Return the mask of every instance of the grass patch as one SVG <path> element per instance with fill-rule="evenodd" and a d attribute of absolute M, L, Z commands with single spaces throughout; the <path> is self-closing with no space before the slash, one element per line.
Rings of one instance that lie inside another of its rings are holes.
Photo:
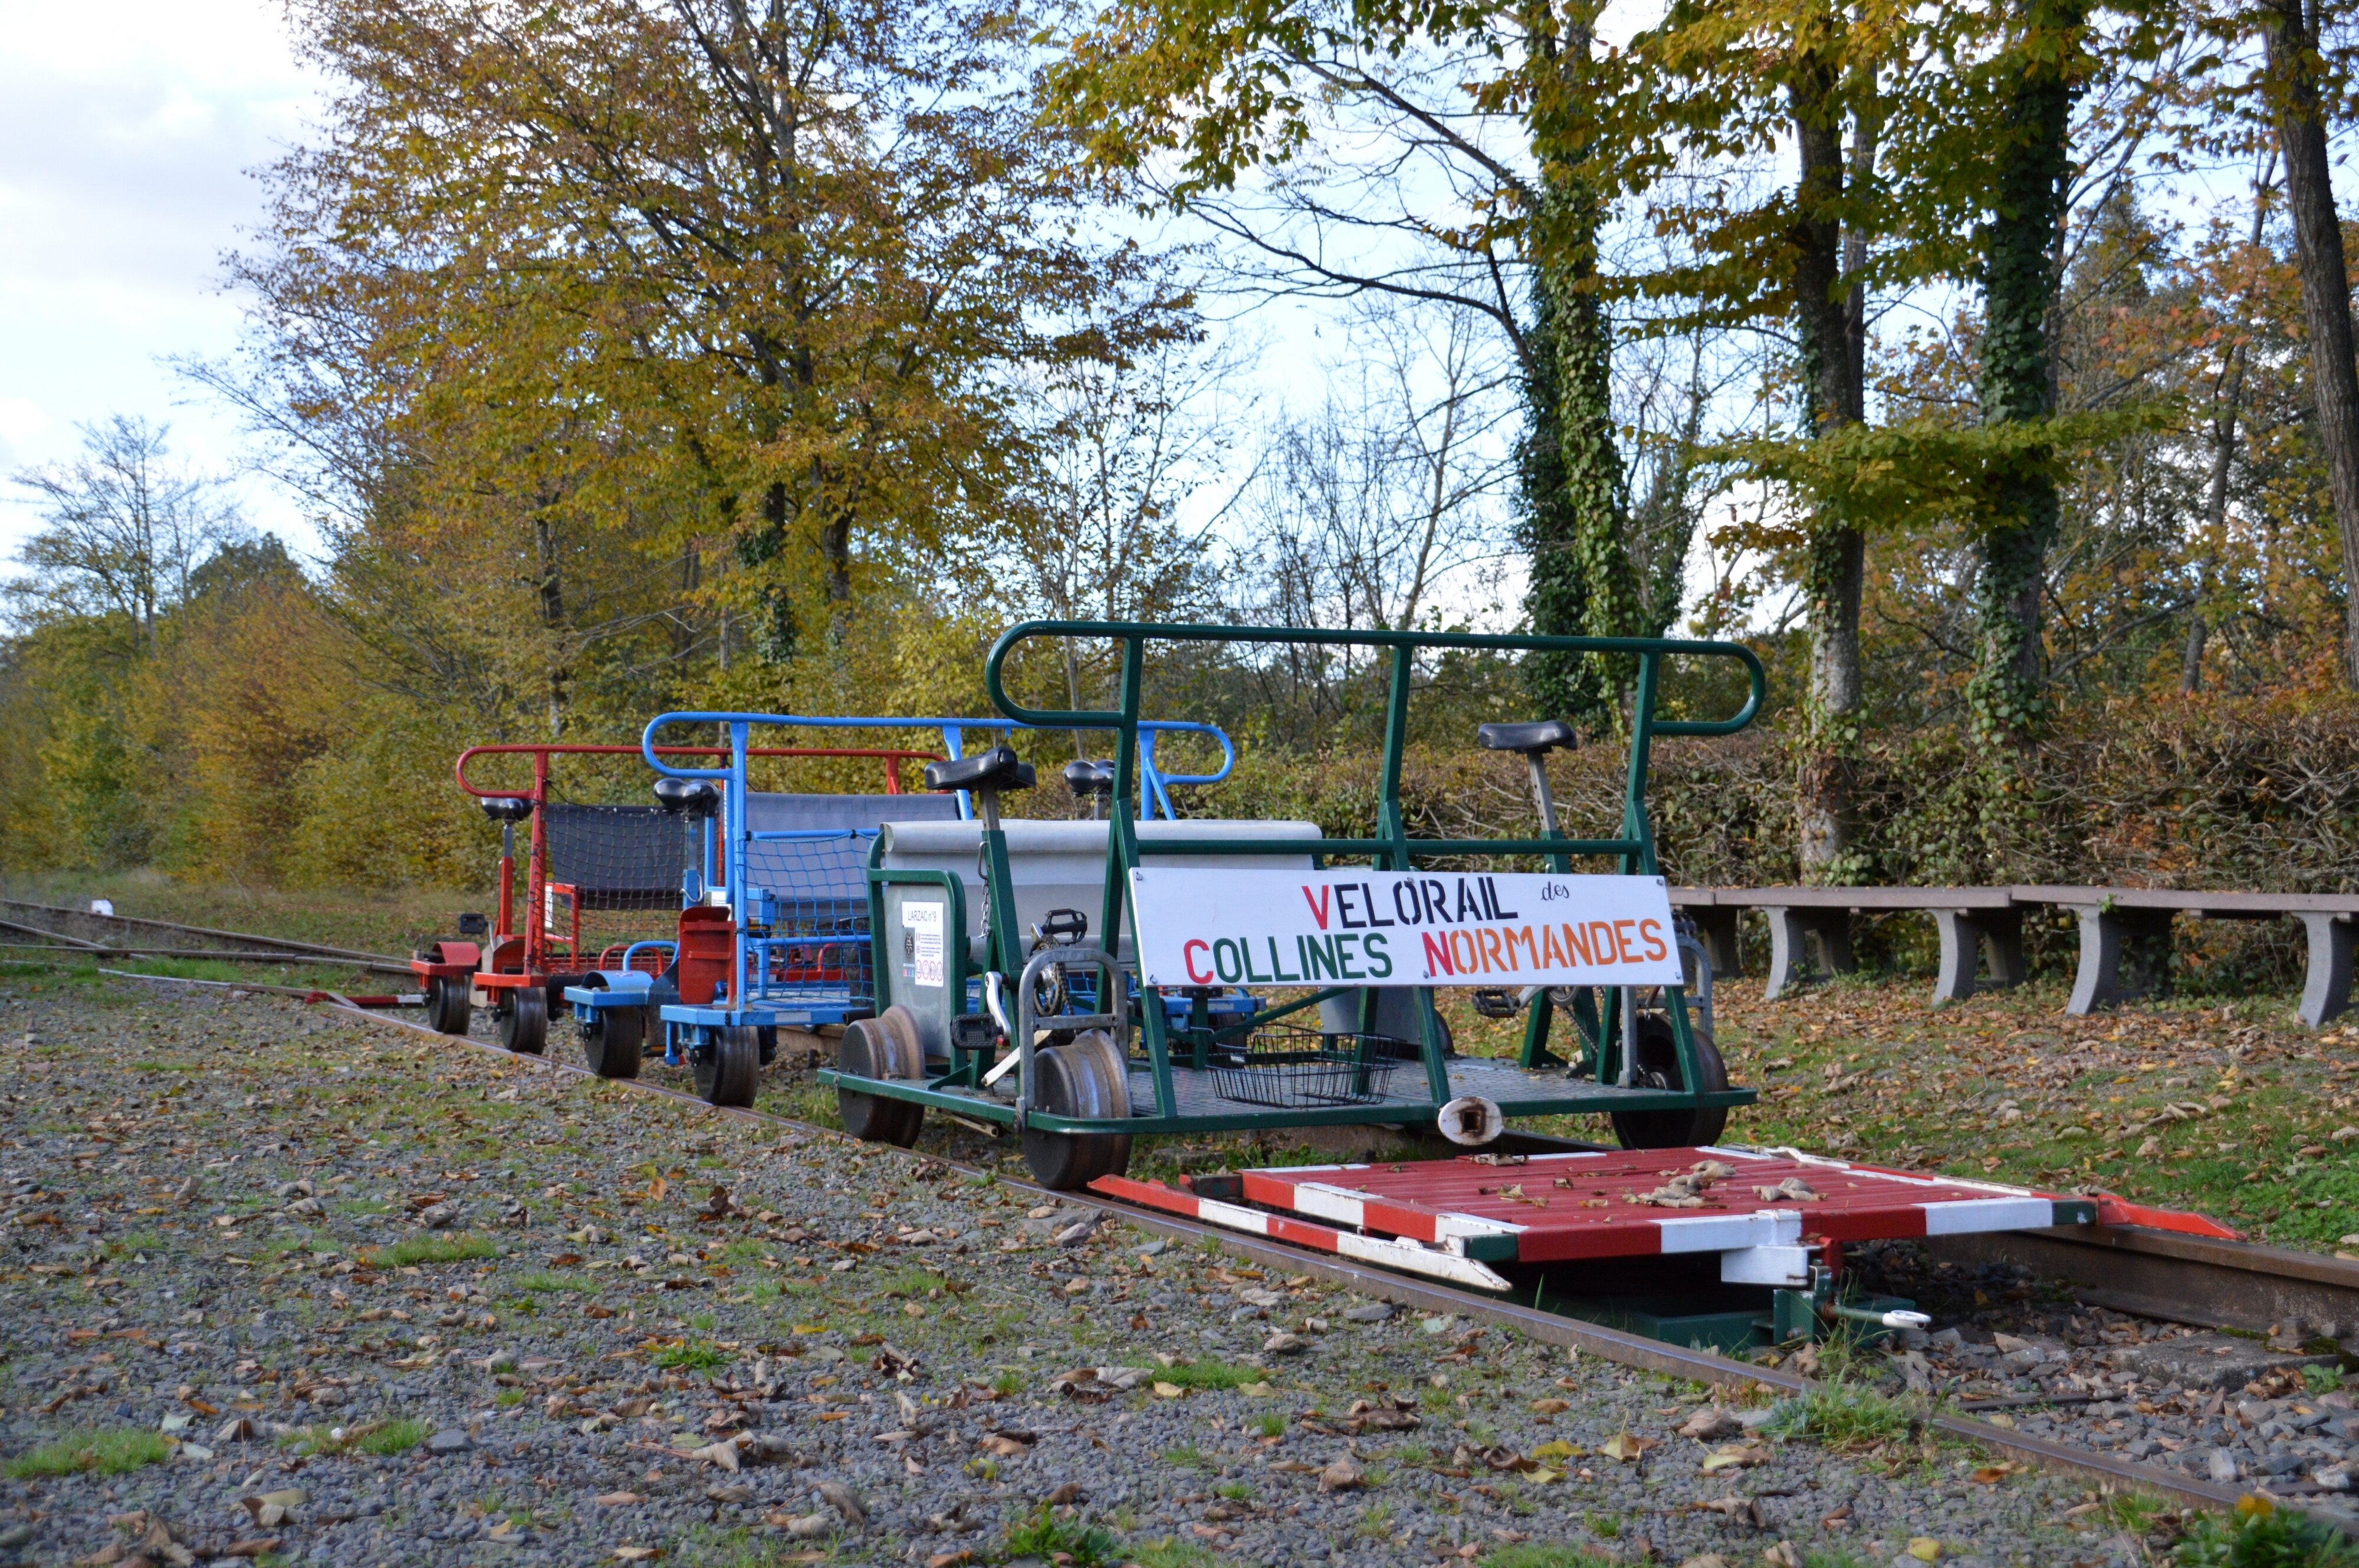
<path fill-rule="evenodd" d="M 1509 1546 L 1484 1555 L 1483 1561 L 1487 1568 L 1614 1568 L 1621 1561 L 1583 1547 L 1555 1544 L 1527 1543 Z"/>
<path fill-rule="evenodd" d="M 1024 1380 L 1020 1374 L 1011 1369 L 1000 1373 L 993 1381 L 992 1388 L 995 1396 L 1001 1398 L 1011 1398 L 1021 1392 L 1024 1387 Z"/>
<path fill-rule="evenodd" d="M 950 1282 L 944 1277 L 919 1268 L 909 1267 L 899 1269 L 888 1278 L 884 1286 L 884 1294 L 894 1297 L 921 1297 L 937 1290 L 948 1291 Z"/>
<path fill-rule="evenodd" d="M 503 1388 L 495 1395 L 495 1404 L 502 1408 L 511 1408 L 524 1403 L 527 1396 L 524 1390 L 517 1388 Z"/>
<path fill-rule="evenodd" d="M 684 1342 L 660 1349 L 654 1357 L 653 1364 L 659 1368 L 679 1371 L 704 1371 L 725 1365 L 730 1358 L 727 1355 L 710 1344 L 701 1342 Z"/>
<path fill-rule="evenodd" d="M 2240 1500 L 2234 1517 L 2207 1513 L 2197 1517 L 2173 1559 L 2183 1568 L 2349 1568 L 2359 1563 L 2359 1548 L 2330 1527 L 2292 1511 L 2278 1508 L 2256 1496 Z"/>
<path fill-rule="evenodd" d="M 383 1457 L 394 1456 L 408 1452 L 422 1443 L 429 1434 L 425 1421 L 411 1418 L 405 1418 L 386 1422 L 372 1429 L 363 1431 L 349 1444 L 364 1453 Z"/>
<path fill-rule="evenodd" d="M 1910 1406 L 1867 1388 L 1853 1386 L 1837 1386 L 1818 1389 L 1799 1399 L 1781 1402 L 1767 1429 L 1779 1437 L 1808 1439 L 1836 1449 L 1865 1447 L 1906 1435 L 1917 1417 Z"/>
<path fill-rule="evenodd" d="M 1158 1456 L 1159 1462 L 1170 1467 L 1199 1469 L 1208 1469 L 1212 1467 L 1213 1463 L 1210 1457 L 1192 1444 L 1183 1444 L 1165 1451 Z"/>
<path fill-rule="evenodd" d="M 1285 1417 L 1275 1412 L 1269 1412 L 1256 1418 L 1252 1424 L 1252 1429 L 1259 1437 L 1271 1438 L 1282 1436 L 1286 1431 L 1287 1423 Z"/>
<path fill-rule="evenodd" d="M 490 1238 L 473 1235 L 449 1236 L 429 1236 L 406 1238 L 390 1247 L 364 1252 L 361 1260 L 369 1266 L 378 1269 L 429 1266 L 496 1258 L 496 1246 Z"/>
<path fill-rule="evenodd" d="M 9 1478 L 23 1479 L 62 1476 L 85 1472 L 116 1475 L 168 1460 L 172 1445 L 159 1433 L 140 1429 L 116 1428 L 77 1432 L 38 1447 L 6 1463 L 5 1472 Z"/>
<path fill-rule="evenodd" d="M 546 1293 L 564 1291 L 587 1292 L 594 1290 L 595 1283 L 582 1275 L 545 1270 L 537 1270 L 524 1276 L 516 1288 L 527 1293 Z"/>
<path fill-rule="evenodd" d="M 1207 1360 L 1198 1360 L 1152 1371 L 1152 1380 L 1169 1383 L 1183 1388 L 1194 1390 L 1225 1391 L 1265 1380 L 1270 1374 L 1257 1368 L 1235 1366 Z"/>
<path fill-rule="evenodd" d="M 1217 1485 L 1213 1489 L 1216 1496 L 1234 1501 L 1246 1501 L 1253 1497 L 1253 1488 L 1244 1482 L 1227 1482 Z"/>
<path fill-rule="evenodd" d="M 1108 1530 L 1073 1519 L 1059 1518 L 1044 1504 L 1039 1510 L 1010 1530 L 1004 1549 L 1007 1557 L 1068 1558 L 1079 1568 L 1090 1568 L 1119 1560 L 1123 1544 Z"/>
<path fill-rule="evenodd" d="M 1193 1543 L 1182 1542 L 1168 1537 L 1160 1541 L 1134 1548 L 1130 1560 L 1141 1568 L 1212 1568 L 1220 1561 L 1206 1549 Z"/>
<path fill-rule="evenodd" d="M 424 1442 L 429 1432 L 424 1421 L 405 1419 L 372 1423 L 347 1430 L 341 1439 L 331 1435 L 332 1429 L 315 1425 L 299 1429 L 281 1438 L 281 1443 L 301 1457 L 336 1455 L 354 1452 L 389 1458 L 408 1452 Z"/>

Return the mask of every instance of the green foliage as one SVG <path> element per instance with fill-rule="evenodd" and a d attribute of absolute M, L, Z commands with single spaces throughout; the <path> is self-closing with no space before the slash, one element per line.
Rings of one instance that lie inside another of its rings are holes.
<path fill-rule="evenodd" d="M 566 1292 L 587 1292 L 594 1290 L 595 1283 L 583 1275 L 546 1270 L 535 1270 L 524 1276 L 517 1283 L 517 1289 L 528 1293 Z"/>
<path fill-rule="evenodd" d="M 429 1434 L 428 1424 L 423 1421 L 412 1418 L 399 1418 L 363 1432 L 353 1440 L 352 1445 L 363 1453 L 383 1457 L 390 1457 L 408 1452 L 422 1443 Z"/>
<path fill-rule="evenodd" d="M 42 1444 L 6 1462 L 4 1473 L 15 1479 L 55 1477 L 85 1472 L 116 1475 L 169 1459 L 173 1445 L 159 1433 L 138 1429 L 111 1428 L 81 1431 Z"/>
<path fill-rule="evenodd" d="M 1822 1388 L 1781 1402 L 1767 1429 L 1779 1437 L 1811 1440 L 1837 1449 L 1864 1447 L 1905 1436 L 1919 1416 L 1909 1406 L 1866 1388 L 1847 1385 Z"/>
<path fill-rule="evenodd" d="M 1221 1560 L 1206 1549 L 1192 1542 L 1182 1542 L 1168 1537 L 1158 1541 L 1132 1547 L 1129 1559 L 1142 1568 L 1213 1568 Z"/>
<path fill-rule="evenodd" d="M 2359 1547 L 2330 1526 L 2258 1497 L 2246 1497 L 2231 1516 L 2207 1513 L 2198 1516 L 2173 1557 L 2181 1568 L 2346 1568 L 2359 1562 Z"/>
<path fill-rule="evenodd" d="M 2299 1370 L 2310 1393 L 2318 1394 L 2339 1390 L 2344 1387 L 2344 1372 L 2339 1366 L 2305 1366 Z"/>
<path fill-rule="evenodd" d="M 496 1244 L 487 1237 L 473 1235 L 410 1236 L 385 1248 L 364 1251 L 363 1259 L 376 1268 L 424 1267 L 491 1258 L 497 1256 Z"/>
<path fill-rule="evenodd" d="M 667 1370 L 703 1371 L 727 1364 L 729 1356 L 712 1345 L 698 1341 L 690 1341 L 662 1348 L 653 1357 L 653 1365 Z"/>
<path fill-rule="evenodd" d="M 1490 1568 L 1607 1568 L 1620 1562 L 1619 1558 L 1584 1547 L 1556 1544 L 1524 1543 L 1508 1546 L 1485 1554 L 1482 1560 Z"/>
<path fill-rule="evenodd" d="M 1044 1504 L 1038 1511 L 1009 1530 L 1003 1551 L 1010 1558 L 1029 1556 L 1046 1559 L 1061 1553 L 1080 1568 L 1119 1561 L 1123 1543 L 1106 1529 L 1071 1517 L 1061 1517 Z"/>
<path fill-rule="evenodd" d="M 1192 1390 L 1223 1391 L 1266 1380 L 1269 1374 L 1258 1368 L 1201 1359 L 1156 1369 L 1152 1373 L 1152 1379 Z"/>

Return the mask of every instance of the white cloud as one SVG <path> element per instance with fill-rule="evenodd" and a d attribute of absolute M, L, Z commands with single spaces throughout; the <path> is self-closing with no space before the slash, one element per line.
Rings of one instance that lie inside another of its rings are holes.
<path fill-rule="evenodd" d="M 222 291 L 221 258 L 262 215 L 262 187 L 250 176 L 299 137 L 318 84 L 290 50 L 279 10 L 266 0 L 130 1 L 86 8 L 0 0 L 0 471 L 69 456 L 80 441 L 77 426 L 124 411 L 171 425 L 180 455 L 217 470 L 234 467 L 242 445 L 236 423 L 223 409 L 190 401 L 190 388 L 159 362 L 168 355 L 226 354 L 238 333 L 238 304 Z M 244 497 L 251 521 L 302 539 L 304 531 L 286 499 L 249 485 Z M 0 552 L 9 552 L 33 521 L 19 495 L 0 496 Z"/>

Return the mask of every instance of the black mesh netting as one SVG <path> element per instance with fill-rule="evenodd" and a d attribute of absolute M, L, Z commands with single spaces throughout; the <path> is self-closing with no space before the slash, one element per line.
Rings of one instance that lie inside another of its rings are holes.
<path fill-rule="evenodd" d="M 542 809 L 548 852 L 548 880 L 574 887 L 583 910 L 676 910 L 681 905 L 683 872 L 690 866 L 690 837 L 682 819 L 653 807 L 607 806 L 548 803 Z"/>

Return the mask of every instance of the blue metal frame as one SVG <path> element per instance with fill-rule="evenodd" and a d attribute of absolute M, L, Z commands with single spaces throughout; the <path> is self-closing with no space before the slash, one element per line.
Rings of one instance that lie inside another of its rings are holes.
<path fill-rule="evenodd" d="M 938 730 L 950 758 L 962 757 L 967 731 L 1007 733 L 1055 729 L 1005 718 L 842 717 L 696 711 L 665 713 L 649 721 L 643 731 L 642 754 L 658 773 L 683 779 L 719 780 L 723 785 L 727 837 L 705 877 L 706 891 L 739 912 L 728 1007 L 665 1004 L 658 1013 L 666 1025 L 666 1060 L 677 1061 L 679 1030 L 736 1026 L 807 1028 L 842 1022 L 864 1004 L 846 986 L 802 982 L 779 994 L 769 980 L 772 948 L 824 945 L 829 938 L 807 933 L 776 937 L 748 930 L 745 846 L 756 842 L 876 838 L 874 829 L 754 833 L 747 828 L 747 756 L 752 728 Z M 1169 787 L 1219 783 L 1229 776 L 1237 757 L 1232 740 L 1214 724 L 1183 721 L 1142 721 L 1137 724 L 1141 821 L 1176 820 Z M 725 726 L 731 759 L 726 768 L 671 766 L 657 756 L 658 732 L 669 724 L 712 724 Z M 1212 775 L 1166 774 L 1154 764 L 1155 739 L 1167 732 L 1210 736 L 1223 749 L 1222 766 Z M 957 793 L 961 820 L 973 820 L 973 803 L 966 790 Z"/>

